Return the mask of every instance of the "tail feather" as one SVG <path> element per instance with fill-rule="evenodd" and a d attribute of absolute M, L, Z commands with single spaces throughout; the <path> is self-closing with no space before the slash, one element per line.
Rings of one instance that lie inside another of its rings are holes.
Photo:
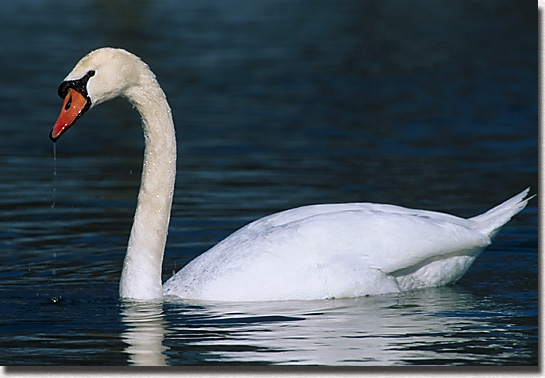
<path fill-rule="evenodd" d="M 525 189 L 525 190 L 504 202 L 482 214 L 468 219 L 477 223 L 475 227 L 485 234 L 489 235 L 490 239 L 494 237 L 504 224 L 505 224 L 515 215 L 525 208 L 529 200 L 535 196 L 527 197 L 530 188 Z"/>

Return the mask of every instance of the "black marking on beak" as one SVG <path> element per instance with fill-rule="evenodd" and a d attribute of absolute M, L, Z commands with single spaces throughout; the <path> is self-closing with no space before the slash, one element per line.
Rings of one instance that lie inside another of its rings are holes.
<path fill-rule="evenodd" d="M 91 102 L 87 91 L 87 84 L 90 78 L 94 76 L 96 71 L 90 69 L 81 79 L 71 80 L 65 81 L 61 83 L 58 89 L 58 93 L 59 97 L 63 99 L 65 98 L 69 88 L 72 88 L 80 93 L 88 99 L 89 103 Z"/>

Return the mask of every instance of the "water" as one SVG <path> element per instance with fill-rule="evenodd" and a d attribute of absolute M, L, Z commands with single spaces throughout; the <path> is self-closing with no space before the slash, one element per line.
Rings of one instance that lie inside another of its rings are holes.
<path fill-rule="evenodd" d="M 56 186 L 57 166 L 57 160 L 56 143 L 53 143 L 53 188 L 52 201 L 51 208 L 54 209 L 55 205 L 56 197 L 55 199 L 56 190 Z"/>
<path fill-rule="evenodd" d="M 4 365 L 216 365 L 229 364 L 364 365 L 537 365 L 538 355 L 538 256 L 537 199 L 505 228 L 457 285 L 396 295 L 324 301 L 220 304 L 183 301 L 145 304 L 121 303 L 117 297 L 118 281 L 139 185 L 143 142 L 137 114 L 121 99 L 91 110 L 58 143 L 55 163 L 48 134 L 62 106 L 55 89 L 74 64 L 89 50 L 104 45 L 122 46 L 138 54 L 152 67 L 169 98 L 177 126 L 179 153 L 177 185 L 163 272 L 163 279 L 246 222 L 276 211 L 311 203 L 371 201 L 442 211 L 472 217 L 529 186 L 537 193 L 537 19 L 534 6 L 504 1 L 469 1 L 408 4 L 395 1 L 269 1 L 265 2 L 175 1 L 21 1 L 0 3 L 1 54 L 0 137 L 0 363 Z"/>

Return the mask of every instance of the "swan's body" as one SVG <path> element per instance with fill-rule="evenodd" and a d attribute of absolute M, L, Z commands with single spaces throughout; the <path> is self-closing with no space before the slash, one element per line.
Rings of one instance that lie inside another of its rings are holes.
<path fill-rule="evenodd" d="M 63 110 L 50 136 L 55 142 L 88 108 L 117 96 L 124 96 L 136 107 L 142 117 L 146 145 L 142 178 L 137 207 L 121 276 L 120 297 L 146 300 L 171 295 L 185 298 L 211 300 L 261 300 L 316 299 L 381 294 L 454 283 L 462 276 L 503 225 L 526 206 L 528 189 L 484 214 L 468 219 L 430 211 L 408 209 L 396 206 L 360 203 L 319 205 L 297 208 L 268 216 L 247 225 L 192 261 L 165 283 L 161 285 L 161 268 L 170 214 L 176 169 L 176 142 L 171 112 L 165 96 L 151 71 L 139 58 L 123 50 L 106 48 L 94 51 L 82 59 L 61 85 L 58 93 L 65 98 Z"/>

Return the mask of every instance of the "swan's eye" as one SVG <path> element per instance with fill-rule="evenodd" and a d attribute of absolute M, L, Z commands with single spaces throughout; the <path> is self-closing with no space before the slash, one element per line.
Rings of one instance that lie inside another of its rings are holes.
<path fill-rule="evenodd" d="M 88 71 L 86 76 L 90 78 L 91 77 L 95 75 L 96 71 L 95 70 L 92 70 Z"/>

